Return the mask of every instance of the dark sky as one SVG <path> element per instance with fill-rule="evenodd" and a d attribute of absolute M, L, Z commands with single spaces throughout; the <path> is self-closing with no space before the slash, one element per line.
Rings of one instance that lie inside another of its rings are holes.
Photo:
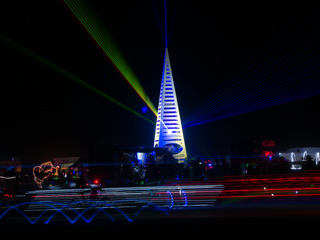
<path fill-rule="evenodd" d="M 88 145 L 96 143 L 117 143 L 124 147 L 130 147 L 148 144 L 152 145 L 154 136 L 154 125 L 78 85 L 63 76 L 26 55 L 9 47 L 1 42 L 1 119 L 0 158 L 17 156 L 33 161 L 52 160 L 53 157 L 87 155 Z M 316 1 L 211 1 L 175 1 L 167 0 L 167 8 L 169 51 L 182 122 L 189 117 L 193 109 L 216 88 L 226 85 L 232 75 L 242 71 L 267 53 L 278 43 L 280 49 L 302 36 L 311 38 L 320 32 L 308 33 L 309 28 L 319 25 L 319 17 L 312 18 L 320 9 Z M 63 1 L 31 1 L 14 0 L 1 2 L 0 11 L 1 33 L 138 112 L 155 121 L 156 117 L 150 112 L 142 113 L 143 102 L 70 13 Z M 184 133 L 188 153 L 209 156 L 226 153 L 231 141 L 272 139 L 276 141 L 280 150 L 293 146 L 320 146 L 320 129 L 318 121 L 320 98 L 316 96 L 309 98 L 185 129 Z M 91 4 L 107 27 L 152 101 L 157 108 L 165 47 L 158 22 L 164 26 L 163 1 L 120 1 L 97 1 Z M 286 51 L 292 51 L 300 45 L 294 45 Z M 248 65 L 242 64 L 248 60 Z"/>

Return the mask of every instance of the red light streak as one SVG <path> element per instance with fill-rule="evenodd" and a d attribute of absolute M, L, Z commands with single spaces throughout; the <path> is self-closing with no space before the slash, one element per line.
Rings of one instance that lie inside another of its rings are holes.
<path fill-rule="evenodd" d="M 320 173 L 298 173 L 296 174 L 272 174 L 261 176 L 237 176 L 227 177 L 223 180 L 206 181 L 204 184 L 202 181 L 171 183 L 166 186 L 162 186 L 143 188 L 141 187 L 105 189 L 101 196 L 106 196 L 108 199 L 117 200 L 124 198 L 129 199 L 133 199 L 137 198 L 159 204 L 168 205 L 168 202 L 174 201 L 174 207 L 195 206 L 212 206 L 216 204 L 229 204 L 233 202 L 257 201 L 261 202 L 284 201 L 320 200 Z M 66 195 L 58 194 L 53 196 L 46 193 L 46 195 L 36 196 L 40 199 L 60 197 L 71 198 L 79 197 L 79 195 L 70 194 Z M 89 195 L 84 196 L 89 197 Z"/>
<path fill-rule="evenodd" d="M 219 197 L 221 199 L 234 199 L 235 201 L 247 199 L 253 199 L 257 198 L 260 199 L 264 198 L 269 199 L 278 199 L 295 200 L 312 197 L 320 197 L 320 177 L 319 173 L 297 173 L 293 174 L 289 173 L 290 174 L 270 174 L 268 177 L 264 176 L 261 177 L 257 176 L 237 176 L 227 177 L 222 183 L 225 187 L 225 189 Z"/>
<path fill-rule="evenodd" d="M 82 195 L 76 194 L 78 195 L 42 195 L 32 196 L 32 198 L 56 198 L 67 197 L 65 198 L 72 197 L 77 197 L 82 196 L 80 197 L 85 196 L 90 196 L 90 194 Z"/>

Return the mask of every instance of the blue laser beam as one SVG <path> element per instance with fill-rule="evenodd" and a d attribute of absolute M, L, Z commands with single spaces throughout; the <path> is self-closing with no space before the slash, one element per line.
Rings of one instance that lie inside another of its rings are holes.
<path fill-rule="evenodd" d="M 167 32 L 167 13 L 166 8 L 167 10 L 166 1 L 167 0 L 164 0 L 164 8 L 165 22 L 165 44 L 166 48 L 168 47 L 168 43 Z"/>
<path fill-rule="evenodd" d="M 225 118 L 230 117 L 265 108 L 302 99 L 307 97 L 311 97 L 319 94 L 320 88 L 318 81 L 320 74 L 313 76 L 314 80 L 306 85 L 297 87 L 293 86 L 286 92 L 281 95 L 281 89 L 280 89 L 269 97 L 267 92 L 263 97 L 257 98 L 252 98 L 224 108 L 219 110 L 217 109 L 212 113 L 205 115 L 199 116 L 197 120 L 191 121 L 187 124 L 184 125 L 184 128 L 194 126 L 212 121 L 219 120 Z"/>
<path fill-rule="evenodd" d="M 265 92 L 286 87 L 283 90 L 289 86 L 296 84 L 297 78 L 292 78 L 295 74 L 299 75 L 308 82 L 314 78 L 308 77 L 316 72 L 317 64 L 313 64 L 318 57 L 307 59 L 317 53 L 320 49 L 314 49 L 318 44 L 317 38 L 319 37 L 319 34 L 311 36 L 318 28 L 318 24 L 308 28 L 308 30 L 298 35 L 298 37 L 293 38 L 298 30 L 304 30 L 304 26 L 313 19 L 314 15 L 318 14 L 318 11 L 308 18 L 307 21 L 301 22 L 299 28 L 297 28 L 276 44 L 272 46 L 271 50 L 266 53 L 234 78 L 232 74 L 233 79 L 226 84 L 219 86 L 197 106 L 192 110 L 191 115 L 192 115 L 184 126 L 185 127 L 196 122 L 199 123 L 201 118 L 207 117 L 221 111 L 226 111 L 229 107 L 238 106 L 238 103 L 244 102 L 250 99 L 256 99 L 258 96 L 265 97 Z M 237 72 L 249 63 L 248 59 Z M 303 88 L 308 91 L 303 84 L 297 87 Z M 311 95 L 305 94 L 304 97 L 313 96 L 314 92 Z M 299 99 L 291 97 L 292 102 Z M 262 60 L 271 55 L 272 56 L 264 61 Z M 302 42 L 298 47 L 294 46 Z M 289 49 L 293 47 L 296 47 L 291 51 Z M 289 44 L 285 43 L 289 39 Z M 271 41 L 267 41 L 266 46 Z M 311 48 L 308 44 L 312 44 Z M 304 53 L 311 52 L 308 54 Z M 255 55 L 258 56 L 257 52 Z"/>
<path fill-rule="evenodd" d="M 288 75 L 289 71 L 284 73 L 275 78 L 275 80 L 281 80 L 280 77 L 283 77 L 289 79 L 286 81 L 278 81 L 281 83 L 276 85 L 272 85 L 266 81 L 259 85 L 259 88 L 253 88 L 253 86 L 248 87 L 248 90 L 241 93 L 232 98 L 228 101 L 217 103 L 213 103 L 209 106 L 214 110 L 210 111 L 211 114 L 221 109 L 225 109 L 236 104 L 252 99 L 256 99 L 258 96 L 265 97 L 266 93 L 272 93 L 274 96 L 278 93 L 282 95 L 285 94 L 282 87 L 286 87 L 286 91 L 291 90 L 293 86 L 298 85 L 295 87 L 301 91 L 303 89 L 307 90 L 317 86 L 318 78 L 312 81 L 310 80 L 315 78 L 309 78 L 309 81 L 304 84 L 297 81 L 302 80 L 309 76 L 311 77 L 315 74 L 320 72 L 318 68 L 318 64 L 315 64 L 313 68 L 304 68 L 305 71 L 301 72 L 302 71 L 296 71 Z M 201 115 L 201 112 L 197 113 Z M 305 88 L 301 88 L 305 86 Z"/>
<path fill-rule="evenodd" d="M 317 49 L 309 54 L 286 66 L 287 67 L 282 67 L 280 71 L 274 71 L 266 72 L 258 78 L 241 90 L 237 89 L 233 89 L 233 95 L 226 99 L 220 99 L 216 101 L 207 102 L 206 106 L 198 110 L 196 115 L 198 120 L 205 115 L 214 115 L 216 112 L 228 109 L 229 107 L 238 106 L 239 104 L 251 99 L 259 101 L 258 97 L 265 98 L 267 93 L 286 95 L 286 91 L 293 91 L 297 89 L 300 91 L 305 91 L 307 92 L 313 88 L 318 86 L 318 79 L 313 76 L 318 73 L 319 73 L 317 60 L 319 60 L 319 56 L 303 61 L 309 57 L 320 51 L 320 49 Z M 312 93 L 304 95 L 306 97 L 317 95 L 314 91 Z M 294 101 L 302 98 L 300 97 L 292 97 L 291 100 Z M 296 58 L 290 58 L 286 63 L 292 60 Z M 299 64 L 299 62 L 303 62 L 303 64 Z M 283 103 L 279 100 L 279 104 Z M 265 107 L 261 105 L 261 109 Z M 313 47 L 317 45 L 316 43 Z"/>
<path fill-rule="evenodd" d="M 160 19 L 157 9 L 155 2 L 155 0 L 153 0 L 151 1 L 154 12 L 156 19 L 161 35 L 164 42 L 164 43 L 166 42 L 165 38 L 165 34 L 164 34 L 162 25 Z"/>
<path fill-rule="evenodd" d="M 261 54 L 262 50 L 264 49 L 278 37 L 279 37 L 280 33 L 287 31 L 287 30 L 291 24 L 292 26 L 294 22 L 298 20 L 298 15 L 296 15 L 294 19 L 283 26 L 281 30 L 275 35 L 271 37 L 266 41 L 265 45 L 261 48 L 235 72 L 230 76 L 226 82 L 228 83 L 228 84 L 220 86 L 216 89 L 208 96 L 204 99 L 202 103 L 195 107 L 192 113 L 196 111 L 197 109 L 202 107 L 205 106 L 206 102 L 211 101 L 209 100 L 213 98 L 218 99 L 217 95 L 214 93 L 217 93 L 219 88 L 221 89 L 219 95 L 223 97 L 224 92 L 228 92 L 230 87 L 236 84 L 236 80 L 240 78 L 244 74 L 252 69 L 255 66 L 261 61 L 273 52 L 275 52 L 277 48 L 281 47 L 282 50 L 281 44 L 285 44 L 285 41 L 290 40 L 292 39 L 295 33 L 297 31 L 301 29 L 304 29 L 307 24 L 314 19 L 314 17 L 320 12 L 317 12 L 312 15 L 305 21 L 301 22 L 302 21 L 298 22 L 300 24 L 298 28 L 294 32 L 290 32 L 288 36 L 272 46 L 271 50 L 264 54 L 250 66 L 249 67 L 245 67 L 247 64 L 260 54 Z M 238 76 L 232 79 L 232 77 L 236 75 L 241 69 L 245 69 L 244 70 L 243 72 L 238 74 Z M 311 2 L 307 7 L 306 5 L 306 10 L 312 6 Z M 310 28 L 309 33 L 311 30 Z"/>
<path fill-rule="evenodd" d="M 234 88 L 230 90 L 225 94 L 220 97 L 222 93 L 219 95 L 215 97 L 216 101 L 215 102 L 212 98 L 210 102 L 208 101 L 204 106 L 203 104 L 202 109 L 199 109 L 198 112 L 205 111 L 210 107 L 212 107 L 213 103 L 216 105 L 217 103 L 222 102 L 226 99 L 230 101 L 232 100 L 228 99 L 228 98 L 233 95 L 237 96 L 236 92 L 237 93 L 240 92 L 240 94 L 244 95 L 247 90 L 248 92 L 248 85 L 252 88 L 259 85 L 261 86 L 261 82 L 267 82 L 271 86 L 271 82 L 278 83 L 276 78 L 272 79 L 271 79 L 271 75 L 269 78 L 262 78 L 278 69 L 280 69 L 280 71 L 283 71 L 283 67 L 284 65 L 289 63 L 300 56 L 294 55 L 296 56 L 294 56 L 288 60 L 283 62 L 284 59 L 293 54 L 290 52 L 276 61 L 275 61 L 264 69 L 258 73 L 257 73 L 250 78 L 248 78 L 252 73 L 247 74 L 247 75 L 243 78 L 247 80 L 243 80 L 239 81 L 240 85 L 236 88 Z M 288 66 L 286 68 L 292 67 L 299 62 L 319 51 L 319 48 L 318 50 L 306 56 L 305 56 L 299 60 Z M 268 62 L 272 61 L 270 60 L 264 63 L 264 64 L 254 71 L 255 72 L 263 66 Z M 316 43 L 311 48 L 310 46 L 308 50 L 313 48 L 320 44 Z M 269 69 L 281 62 L 283 63 L 281 64 L 280 64 L 276 67 L 272 69 Z M 274 75 L 280 74 L 279 73 L 279 71 L 274 73 Z M 261 74 L 265 72 L 264 76 Z M 256 87 L 254 90 L 257 91 Z M 308 42 L 304 44 L 305 46 Z M 311 60 L 314 61 L 314 59 Z"/>
<path fill-rule="evenodd" d="M 187 124 L 184 124 L 184 128 L 186 128 L 203 124 L 235 116 L 251 112 L 278 105 L 295 101 L 309 97 L 315 96 L 319 94 L 320 88 L 318 85 L 318 88 L 315 88 L 311 91 L 306 93 L 306 92 L 301 93 L 297 92 L 292 92 L 292 94 L 283 97 L 271 98 L 267 99 L 263 102 L 259 102 L 254 99 L 250 102 L 245 102 L 236 106 L 233 106 L 227 109 L 222 110 L 211 115 L 201 117 L 196 120 L 188 122 Z"/>

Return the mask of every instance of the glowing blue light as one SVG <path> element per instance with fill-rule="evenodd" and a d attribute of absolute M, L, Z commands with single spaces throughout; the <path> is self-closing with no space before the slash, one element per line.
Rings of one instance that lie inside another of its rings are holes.
<path fill-rule="evenodd" d="M 142 112 L 145 113 L 148 111 L 148 107 L 144 106 L 143 108 L 142 106 Z"/>
<path fill-rule="evenodd" d="M 105 202 L 93 203 L 81 211 L 79 211 L 69 205 L 61 203 L 55 202 L 25 202 L 13 205 L 5 204 L 0 202 L 0 205 L 8 208 L 0 214 L 0 219 L 2 219 L 11 211 L 15 211 L 21 214 L 30 224 L 34 224 L 38 222 L 40 218 L 45 218 L 45 213 L 52 213 L 46 220 L 43 224 L 48 224 L 56 214 L 60 214 L 67 220 L 72 224 L 76 223 L 80 218 L 86 223 L 90 223 L 95 217 L 100 212 L 107 216 L 111 221 L 116 221 L 105 209 L 112 208 L 120 213 L 128 222 L 134 221 L 125 213 L 120 209 L 113 205 L 119 205 L 119 203 L 128 202 L 132 202 L 132 199 L 127 199 L 111 202 Z M 24 205 L 28 206 L 29 204 L 42 206 L 45 208 L 35 219 L 31 218 L 23 211 L 18 208 Z M 141 203 L 141 207 L 136 214 L 137 217 L 143 209 L 150 209 L 149 206 L 153 206 L 153 209 L 157 211 L 161 211 L 168 215 L 167 211 L 163 208 L 158 206 L 158 205 L 148 201 L 134 199 L 134 201 L 137 201 Z M 83 215 L 88 212 L 92 209 L 97 210 L 88 218 Z M 67 213 L 69 213 L 72 212 L 76 214 L 76 217 L 72 219 Z M 173 198 L 171 193 L 169 191 L 171 198 L 171 204 L 170 208 L 174 207 L 173 206 Z M 142 203 L 147 205 L 142 207 Z"/>
<path fill-rule="evenodd" d="M 185 202 L 184 206 L 186 207 L 188 203 L 187 198 L 187 196 L 184 190 L 181 190 L 181 191 L 184 195 L 184 202 Z"/>
<path fill-rule="evenodd" d="M 172 194 L 170 191 L 167 191 L 167 192 L 169 195 L 171 199 L 171 203 L 169 200 L 170 207 L 169 205 L 169 209 L 172 209 L 174 204 L 174 202 Z"/>

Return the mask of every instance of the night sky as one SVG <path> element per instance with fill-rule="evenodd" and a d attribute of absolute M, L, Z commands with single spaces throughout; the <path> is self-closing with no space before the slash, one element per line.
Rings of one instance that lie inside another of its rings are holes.
<path fill-rule="evenodd" d="M 167 0 L 168 46 L 182 122 L 190 118 L 190 114 L 212 91 L 228 84 L 234 75 L 244 71 L 278 44 L 278 50 L 294 43 L 287 51 L 305 51 L 298 49 L 308 38 L 314 38 L 313 42 L 303 47 L 306 49 L 319 40 L 320 32 L 311 30 L 320 23 L 319 15 L 320 7 L 316 1 L 211 1 L 175 1 Z M 0 41 L 1 71 L 0 159 L 16 157 L 35 162 L 51 160 L 55 157 L 72 156 L 87 156 L 88 145 L 116 143 L 123 147 L 153 146 L 154 125 L 79 85 L 23 53 L 7 45 Z M 150 119 L 156 121 L 154 114 L 149 110 L 143 114 L 144 103 L 70 12 L 62 1 L 27 1 L 13 0 L 1 2 L 0 11 L 1 33 L 56 65 Z M 228 152 L 229 144 L 234 141 L 270 139 L 276 141 L 279 150 L 297 146 L 320 146 L 319 108 L 320 104 L 319 95 L 308 98 L 183 129 L 188 153 L 209 156 L 224 154 Z M 93 1 L 92 6 L 103 21 L 152 101 L 157 109 L 159 95 L 165 46 L 161 32 L 164 32 L 164 13 L 163 1 L 120 1 Z M 309 61 L 320 61 L 312 59 L 318 56 L 313 54 Z M 295 42 L 301 35 L 305 38 Z"/>

